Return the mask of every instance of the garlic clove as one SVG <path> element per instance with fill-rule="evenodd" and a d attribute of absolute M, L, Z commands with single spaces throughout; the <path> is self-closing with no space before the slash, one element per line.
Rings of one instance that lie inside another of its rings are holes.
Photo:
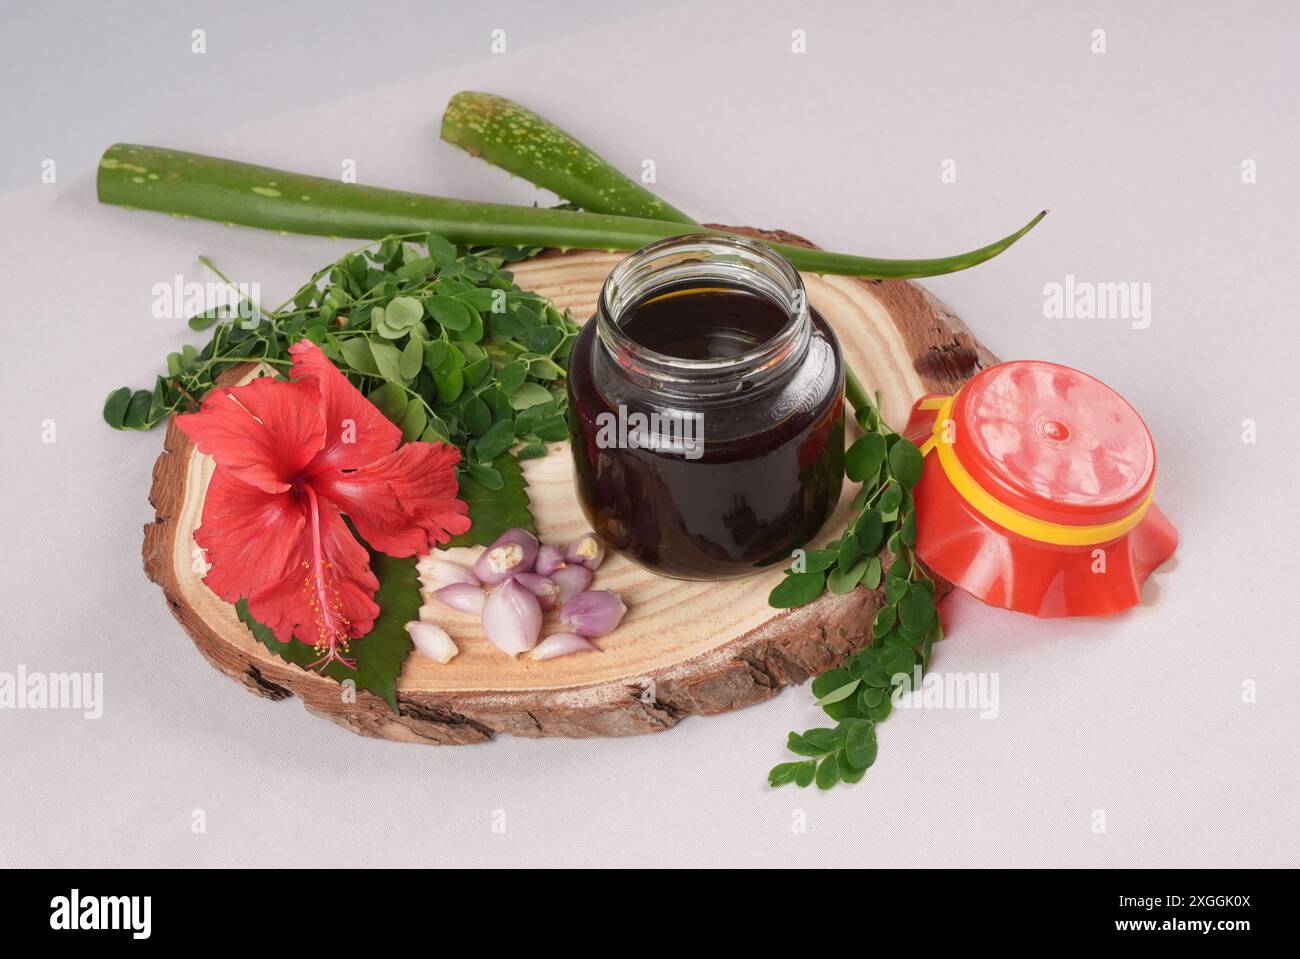
<path fill-rule="evenodd" d="M 627 611 L 627 607 L 617 595 L 609 591 L 599 590 L 581 593 L 564 603 L 560 613 L 561 623 L 567 630 L 589 638 L 607 635 L 615 629 Z"/>
<path fill-rule="evenodd" d="M 461 584 L 454 584 L 439 588 L 431 594 L 437 600 L 447 606 L 460 612 L 476 614 L 481 613 L 484 607 L 486 598 L 483 589 L 477 585 Z"/>
<path fill-rule="evenodd" d="M 458 654 L 459 650 L 447 632 L 439 626 L 425 622 L 410 622 L 405 625 L 414 645 L 420 653 L 441 664 L 446 664 Z"/>
<path fill-rule="evenodd" d="M 499 585 L 488 595 L 482 611 L 482 626 L 490 641 L 502 651 L 511 656 L 530 650 L 537 644 L 542 622 L 542 611 L 537 597 L 512 577 Z"/>
<path fill-rule="evenodd" d="M 529 654 L 531 658 L 541 661 L 585 651 L 596 651 L 597 647 L 586 638 L 574 633 L 559 633 L 546 637 Z"/>

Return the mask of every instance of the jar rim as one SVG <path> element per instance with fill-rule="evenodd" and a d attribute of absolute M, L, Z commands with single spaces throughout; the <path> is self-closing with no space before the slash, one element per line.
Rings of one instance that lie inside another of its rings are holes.
<path fill-rule="evenodd" d="M 734 234 L 704 231 L 657 240 L 625 257 L 610 272 L 600 290 L 595 317 L 598 339 L 621 366 L 668 386 L 677 384 L 700 388 L 733 384 L 739 379 L 783 367 L 807 344 L 811 331 L 810 309 L 802 277 L 787 259 L 763 242 Z M 627 334 L 618 323 L 622 313 L 633 303 L 644 302 L 646 294 L 686 279 L 711 279 L 767 297 L 788 313 L 786 324 L 770 338 L 750 349 L 728 357 L 689 359 L 656 351 Z"/>

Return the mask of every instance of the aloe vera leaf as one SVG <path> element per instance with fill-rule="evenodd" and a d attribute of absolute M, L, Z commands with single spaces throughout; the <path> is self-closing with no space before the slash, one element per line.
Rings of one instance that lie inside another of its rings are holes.
<path fill-rule="evenodd" d="M 620 216 L 458 200 L 352 184 L 229 160 L 147 146 L 117 144 L 107 149 L 100 163 L 97 184 L 100 202 L 291 233 L 371 239 L 392 235 L 436 233 L 460 244 L 543 246 L 564 249 L 635 250 L 652 241 L 691 231 L 684 224 Z M 1044 211 L 1015 233 L 979 249 L 939 259 L 875 259 L 774 243 L 768 244 L 803 271 L 874 278 L 904 278 L 937 275 L 969 268 L 998 255 L 1032 228 L 1044 215 Z"/>
<path fill-rule="evenodd" d="M 442 135 L 445 140 L 580 205 L 587 212 L 638 216 L 658 220 L 674 219 L 691 225 L 696 222 L 618 171 L 565 130 L 514 102 L 491 94 L 464 91 L 453 96 L 443 117 Z M 934 275 L 968 268 L 999 254 L 1031 229 L 1046 214 L 1044 210 L 1021 230 L 978 250 L 945 259 L 908 261 L 872 260 L 873 267 L 864 267 L 864 259 L 771 243 L 801 269 L 820 273 L 901 278 Z"/>
<path fill-rule="evenodd" d="M 696 222 L 615 168 L 596 152 L 553 123 L 507 98 L 474 91 L 461 91 L 451 98 L 441 122 L 441 137 L 445 141 L 552 192 L 590 212 L 689 224 Z"/>

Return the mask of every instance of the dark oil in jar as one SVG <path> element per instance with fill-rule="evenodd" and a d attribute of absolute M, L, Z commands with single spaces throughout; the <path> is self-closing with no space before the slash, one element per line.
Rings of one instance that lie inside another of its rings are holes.
<path fill-rule="evenodd" d="M 768 298 L 744 290 L 722 287 L 688 287 L 651 296 L 630 308 L 620 323 L 622 330 L 642 347 L 673 357 L 691 360 L 731 358 L 750 351 L 775 337 L 788 323 L 788 313 Z"/>
<path fill-rule="evenodd" d="M 654 384 L 629 380 L 598 339 L 595 319 L 584 325 L 575 344 L 569 368 L 570 418 L 579 497 L 594 529 L 608 545 L 655 572 L 684 579 L 720 579 L 742 576 L 789 558 L 791 551 L 812 540 L 837 503 L 843 481 L 843 366 L 833 333 L 817 312 L 811 310 L 807 352 L 773 382 L 740 376 L 729 395 L 700 402 L 704 439 L 698 459 L 663 449 L 603 448 L 597 440 L 602 414 L 617 416 L 618 409 L 693 408 L 690 398 L 657 396 Z M 773 339 L 791 322 L 789 310 L 764 296 L 742 288 L 699 283 L 655 291 L 624 309 L 618 327 L 640 347 L 665 356 L 691 361 L 740 358 Z"/>

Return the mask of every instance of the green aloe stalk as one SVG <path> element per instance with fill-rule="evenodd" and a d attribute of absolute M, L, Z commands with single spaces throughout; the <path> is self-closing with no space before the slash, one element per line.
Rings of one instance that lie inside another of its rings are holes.
<path fill-rule="evenodd" d="M 229 160 L 147 146 L 117 144 L 107 149 L 100 163 L 97 185 L 100 202 L 292 233 L 373 239 L 395 234 L 434 232 L 456 243 L 634 251 L 653 240 L 683 234 L 683 224 L 621 216 L 465 201 L 352 184 Z M 868 258 L 773 243 L 773 247 L 803 271 L 877 278 L 904 278 L 945 274 L 972 267 L 999 254 L 1035 226 L 1045 213 L 1040 213 L 1015 233 L 978 249 L 944 258 L 911 260 Z"/>
<path fill-rule="evenodd" d="M 596 152 L 553 123 L 509 99 L 486 93 L 465 90 L 452 96 L 441 122 L 441 137 L 445 141 L 552 192 L 587 211 L 690 224 L 696 222 L 615 168 Z"/>

